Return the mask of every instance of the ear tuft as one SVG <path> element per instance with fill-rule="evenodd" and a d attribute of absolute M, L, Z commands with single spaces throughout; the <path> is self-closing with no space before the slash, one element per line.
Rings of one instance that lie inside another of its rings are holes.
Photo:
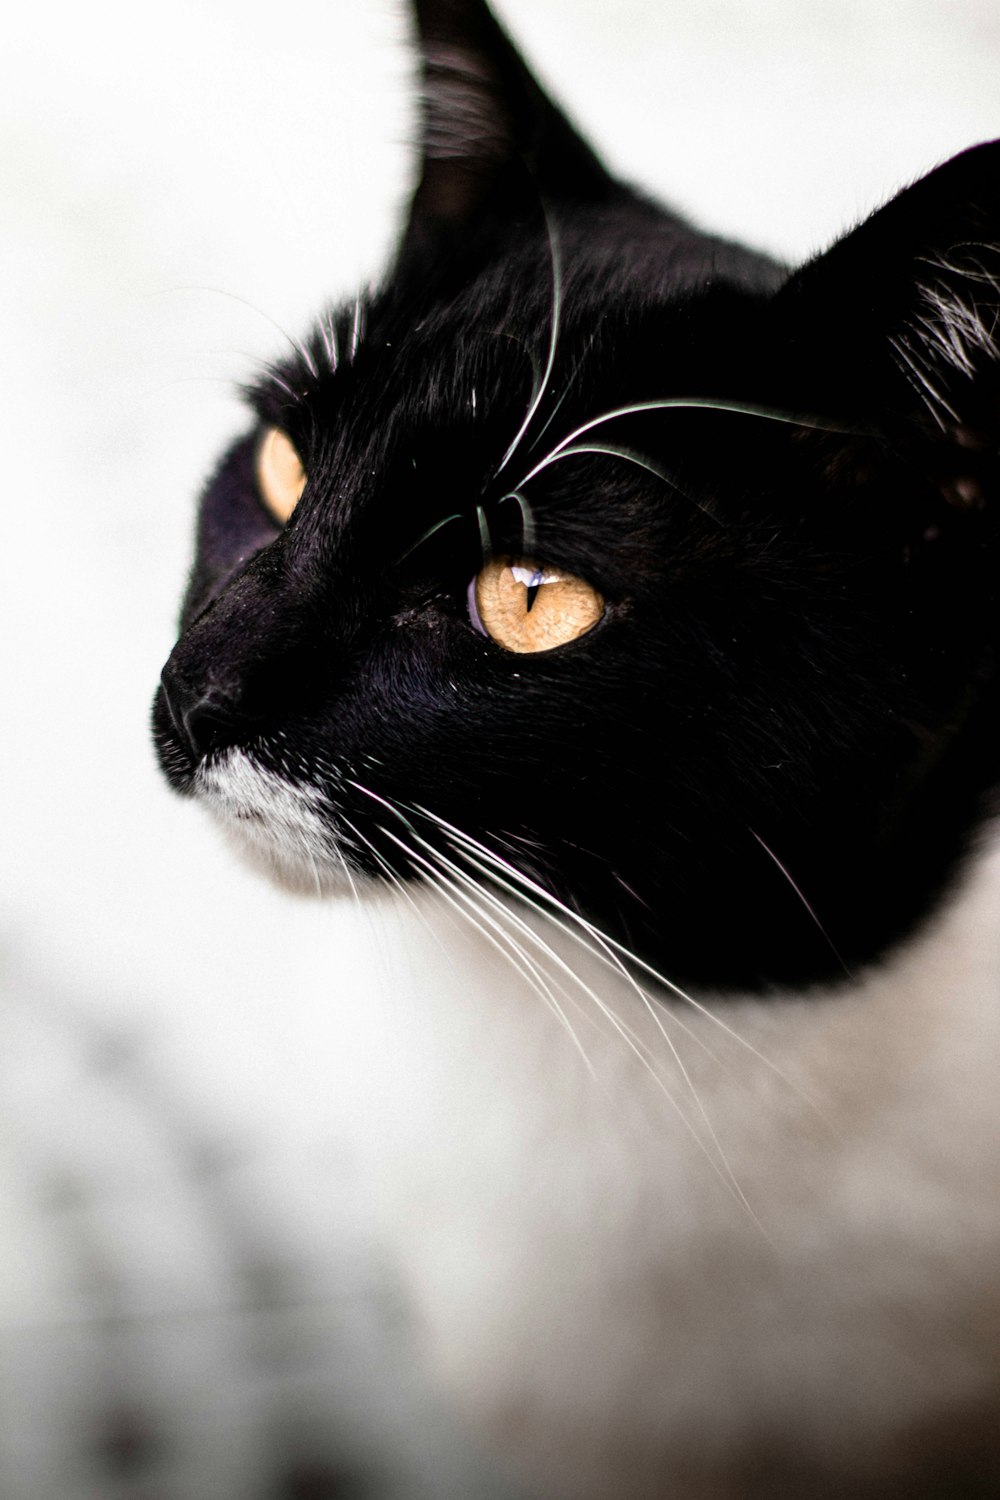
<path fill-rule="evenodd" d="M 998 366 L 1000 352 L 1000 245 L 976 241 L 953 244 L 946 251 L 920 256 L 915 284 L 915 305 L 902 331 L 889 338 L 909 379 L 925 401 L 932 417 L 942 428 L 953 425 L 964 447 L 980 446 L 967 422 L 969 400 L 975 409 L 974 385 Z"/>
<path fill-rule="evenodd" d="M 877 430 L 921 432 L 973 454 L 1000 446 L 1000 141 L 969 149 L 912 185 L 794 276 L 778 293 L 773 306 L 780 331 L 774 343 L 787 361 L 786 373 L 808 392 L 810 403 Z"/>

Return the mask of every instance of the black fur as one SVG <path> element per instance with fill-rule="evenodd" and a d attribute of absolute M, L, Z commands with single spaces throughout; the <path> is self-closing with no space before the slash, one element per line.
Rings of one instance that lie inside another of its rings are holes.
<path fill-rule="evenodd" d="M 360 312 L 348 307 L 250 394 L 256 423 L 224 460 L 202 501 L 197 560 L 153 721 L 163 769 L 179 792 L 198 790 L 198 768 L 236 746 L 289 783 L 318 789 L 354 867 L 421 873 L 386 830 L 404 831 L 384 803 L 399 807 L 451 859 L 456 849 L 415 809 L 426 808 L 484 843 L 673 980 L 716 987 L 819 981 L 873 959 L 927 914 L 967 850 L 996 780 L 998 325 L 1000 314 L 1000 143 L 979 147 L 938 168 L 797 274 L 701 233 L 611 178 L 539 89 L 482 3 L 419 3 L 427 101 L 422 173 L 394 267 Z M 609 603 L 601 626 L 575 643 L 536 656 L 512 655 L 474 631 L 466 615 L 466 586 L 483 563 L 482 517 L 495 553 L 530 553 L 590 580 Z M 271 524 L 255 491 L 251 456 L 261 428 L 279 424 L 301 452 L 310 484 L 285 530 Z M 524 478 L 566 436 L 607 411 L 672 398 L 708 399 L 781 415 L 680 406 L 615 418 L 587 438 L 634 456 L 581 453 Z M 558 342 L 548 387 L 516 453 L 498 474 L 547 357 L 558 285 Z M 521 506 L 505 497 L 523 485 L 537 535 L 527 547 Z"/>

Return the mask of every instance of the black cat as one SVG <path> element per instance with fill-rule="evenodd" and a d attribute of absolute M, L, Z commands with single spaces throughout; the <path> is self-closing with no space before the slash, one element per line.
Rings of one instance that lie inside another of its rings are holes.
<path fill-rule="evenodd" d="M 928 1129 L 915 1103 L 895 1173 L 887 1116 L 870 1138 L 857 1123 L 872 1061 L 909 1020 L 934 1057 L 945 1043 L 950 994 L 933 1017 L 902 941 L 920 933 L 982 845 L 997 776 L 1000 142 L 975 147 L 928 175 L 798 272 L 699 231 L 612 177 L 540 89 L 481 0 L 416 0 L 425 84 L 421 174 L 395 261 L 376 292 L 324 318 L 298 351 L 249 391 L 255 419 L 206 488 L 182 627 L 153 709 L 157 750 L 172 786 L 203 801 L 250 854 L 288 884 L 325 891 L 378 880 L 432 913 L 464 909 L 509 960 L 505 984 L 533 988 L 566 1019 L 561 983 L 602 1005 L 598 1039 L 572 1037 L 599 1074 L 617 1046 L 638 1076 L 612 1085 L 648 1121 L 650 1079 L 676 1063 L 700 1143 L 665 1134 L 617 1162 L 631 1207 L 612 1214 L 602 1156 L 575 1218 L 559 1206 L 555 1231 L 535 1204 L 503 1265 L 531 1246 L 531 1273 L 498 1273 L 496 1287 L 556 1351 L 542 1376 L 516 1338 L 457 1296 L 480 1353 L 446 1355 L 455 1384 L 556 1492 L 603 1495 L 911 1494 L 998 1493 L 1000 1340 L 961 1328 L 999 1310 L 975 1275 L 950 1321 L 936 1295 L 958 1272 L 925 1192 L 937 1172 L 956 1243 L 970 1214 L 962 1171 L 986 1172 L 983 1134 L 996 1115 L 966 1117 L 960 1069 L 923 1099 L 950 1114 L 943 1162 L 921 1155 Z M 565 1111 L 538 1129 L 554 1183 L 577 1148 L 594 1147 L 574 1081 Z M 663 1016 L 706 1044 L 739 1031 L 744 1070 L 729 1090 L 712 1062 L 676 1059 Z M 873 1176 L 834 1204 L 832 1183 L 851 1180 L 853 1153 L 883 1163 L 900 1199 L 885 1220 L 872 1208 Z M 550 1278 L 579 1235 L 596 1236 L 593 1267 L 562 1299 Z M 950 967 L 956 995 L 1000 1001 L 1000 986 Z M 846 1157 L 812 1139 L 820 1113 L 851 1137 Z M 454 1199 L 476 1262 L 492 1232 Z M 466 989 L 487 1012 L 492 979 L 469 958 Z M 480 1400 L 489 1353 L 512 1377 Z M 991 1205 L 978 1255 L 1000 1250 L 998 1211 Z M 602 1349 L 617 1373 L 573 1382 Z M 637 988 L 643 972 L 700 1008 Z M 915 1299 L 895 1279 L 912 1251 Z M 532 1155 L 510 1146 L 511 1180 Z"/>

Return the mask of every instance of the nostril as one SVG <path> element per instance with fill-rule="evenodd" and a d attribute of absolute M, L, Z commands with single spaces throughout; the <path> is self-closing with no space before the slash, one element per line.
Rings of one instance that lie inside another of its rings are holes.
<path fill-rule="evenodd" d="M 165 670 L 161 678 L 164 698 L 175 732 L 193 758 L 199 759 L 210 751 L 234 742 L 245 722 L 228 695 L 215 684 L 205 688 L 193 688 L 172 672 Z"/>
<path fill-rule="evenodd" d="M 183 716 L 186 740 L 196 755 L 202 755 L 230 743 L 236 738 L 239 721 L 236 715 L 213 695 L 209 694 L 200 701 L 188 707 Z"/>

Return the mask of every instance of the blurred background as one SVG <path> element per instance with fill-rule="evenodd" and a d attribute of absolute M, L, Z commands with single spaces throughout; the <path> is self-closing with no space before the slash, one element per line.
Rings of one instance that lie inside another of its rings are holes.
<path fill-rule="evenodd" d="M 415 104 L 402 0 L 175 0 L 169 7 L 96 0 L 81 8 L 41 0 L 6 19 L 0 67 L 0 395 L 6 523 L 0 554 L 0 798 L 0 1182 L 0 1494 L 15 1500 L 105 1500 L 141 1494 L 169 1500 L 253 1500 L 254 1496 L 502 1494 L 462 1448 L 408 1363 L 406 1323 L 370 1235 L 345 1101 L 359 1079 L 353 1023 L 370 980 L 370 932 L 351 908 L 291 901 L 239 868 L 201 817 L 160 786 L 148 740 L 148 703 L 172 639 L 198 488 L 222 447 L 245 423 L 235 388 L 323 306 L 379 274 L 410 182 Z M 967 145 L 1000 134 L 1000 11 L 984 0 L 498 0 L 497 8 L 542 76 L 616 169 L 711 228 L 797 261 L 821 248 L 910 179 Z"/>

